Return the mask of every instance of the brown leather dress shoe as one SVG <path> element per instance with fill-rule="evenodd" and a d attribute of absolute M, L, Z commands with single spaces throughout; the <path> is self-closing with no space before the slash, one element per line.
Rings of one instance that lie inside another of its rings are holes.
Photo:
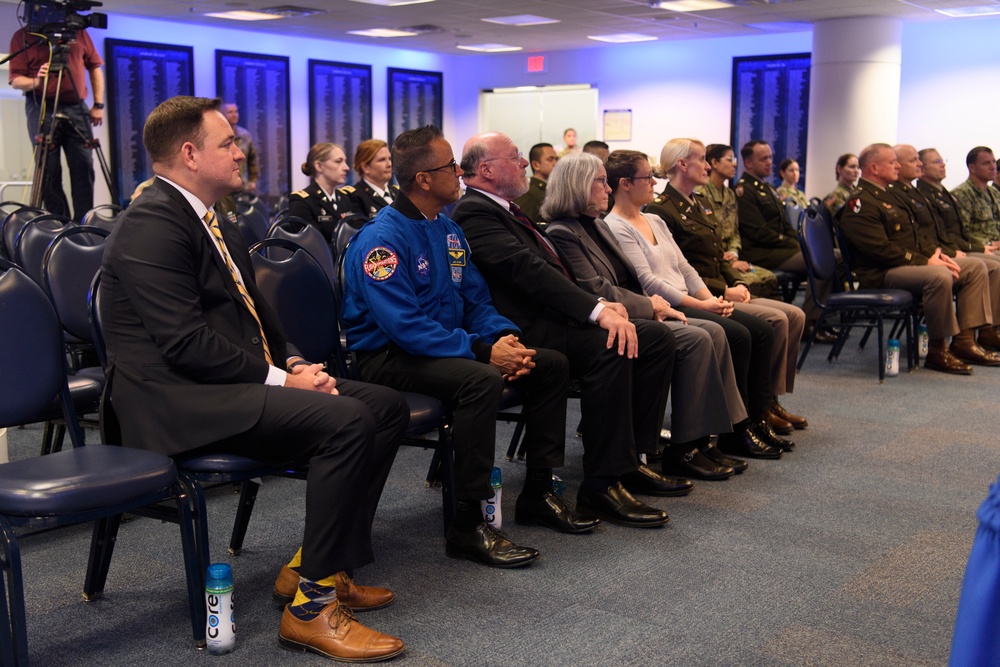
<path fill-rule="evenodd" d="M 774 412 L 769 409 L 766 413 L 766 417 L 769 424 L 775 432 L 781 435 L 791 435 L 794 429 L 791 423 L 783 419 Z"/>
<path fill-rule="evenodd" d="M 996 326 L 986 327 L 979 330 L 977 341 L 980 346 L 988 351 L 1000 351 L 1000 332 Z"/>
<path fill-rule="evenodd" d="M 1000 355 L 994 352 L 988 352 L 975 343 L 960 343 L 954 340 L 949 349 L 950 353 L 955 357 L 965 362 L 972 364 L 986 366 L 1000 366 Z"/>
<path fill-rule="evenodd" d="M 934 351 L 928 351 L 924 364 L 925 368 L 952 374 L 972 375 L 973 370 L 969 365 L 964 363 L 946 350 Z"/>
<path fill-rule="evenodd" d="M 394 593 L 386 588 L 356 585 L 345 572 L 338 572 L 336 576 L 335 583 L 338 601 L 350 607 L 353 611 L 362 612 L 383 608 L 391 604 L 394 600 Z M 286 565 L 282 569 L 275 582 L 272 598 L 274 602 L 283 607 L 292 602 L 297 591 L 299 582 L 299 574 Z"/>
<path fill-rule="evenodd" d="M 282 616 L 279 633 L 279 644 L 287 650 L 315 653 L 336 660 L 347 662 L 375 662 L 393 658 L 406 650 L 403 641 L 396 637 L 378 632 L 359 623 L 348 608 L 337 601 L 329 604 L 316 616 L 308 621 L 301 620 L 292 614 L 286 606 Z"/>
<path fill-rule="evenodd" d="M 808 422 L 805 417 L 793 414 L 787 411 L 780 403 L 775 396 L 769 408 L 769 413 L 791 424 L 794 429 L 801 430 L 808 427 Z M 784 436 L 789 433 L 783 433 Z"/>

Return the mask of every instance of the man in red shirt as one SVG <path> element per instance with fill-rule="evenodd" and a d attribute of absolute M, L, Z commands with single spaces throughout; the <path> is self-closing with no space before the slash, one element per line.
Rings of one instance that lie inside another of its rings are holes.
<path fill-rule="evenodd" d="M 53 150 L 48 159 L 43 177 L 43 206 L 51 213 L 70 215 L 69 205 L 62 186 L 62 172 L 58 149 L 65 151 L 70 174 L 73 204 L 73 216 L 78 222 L 93 206 L 94 172 L 91 150 L 92 126 L 103 123 L 105 82 L 101 67 L 104 63 L 85 30 L 80 30 L 68 46 L 68 55 L 65 54 L 66 43 L 59 45 L 55 37 L 46 37 L 25 27 L 15 32 L 11 39 L 9 53 L 18 53 L 9 62 L 9 84 L 25 94 L 28 130 L 33 142 L 37 135 L 47 136 L 50 131 L 58 87 L 58 107 L 54 112 L 67 116 L 60 123 L 52 139 Z M 56 63 L 61 50 L 65 59 L 65 68 L 60 84 Z M 89 73 L 94 102 L 90 107 L 86 103 L 87 91 L 86 73 Z M 51 54 L 58 54 L 54 62 Z"/>

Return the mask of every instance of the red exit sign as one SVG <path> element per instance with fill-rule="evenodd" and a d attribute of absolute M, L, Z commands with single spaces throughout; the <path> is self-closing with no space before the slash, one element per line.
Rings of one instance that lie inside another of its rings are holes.
<path fill-rule="evenodd" d="M 527 73 L 534 73 L 545 72 L 546 70 L 545 55 L 539 55 L 537 56 L 529 56 L 527 60 Z"/>

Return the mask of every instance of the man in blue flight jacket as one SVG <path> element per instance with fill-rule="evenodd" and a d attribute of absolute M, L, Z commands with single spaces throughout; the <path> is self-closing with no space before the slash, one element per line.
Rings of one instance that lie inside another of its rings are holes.
<path fill-rule="evenodd" d="M 512 382 L 522 392 L 526 420 L 527 470 L 525 485 L 516 503 L 515 521 L 522 524 L 543 525 L 567 533 L 591 531 L 599 521 L 576 515 L 552 490 L 552 471 L 563 464 L 568 361 L 559 351 L 528 349 L 518 341 L 519 329 L 494 309 L 486 283 L 471 261 L 470 251 L 461 228 L 439 211 L 459 198 L 459 170 L 451 147 L 436 127 L 428 126 L 401 134 L 392 145 L 393 169 L 402 194 L 358 233 L 346 251 L 343 317 L 349 346 L 357 354 L 361 376 L 367 381 L 431 395 L 441 400 L 453 411 L 457 512 L 446 538 L 446 554 L 496 567 L 519 567 L 539 558 L 537 550 L 519 546 L 484 521 L 479 501 L 491 497 L 490 474 L 494 463 L 495 421 L 505 383 Z"/>

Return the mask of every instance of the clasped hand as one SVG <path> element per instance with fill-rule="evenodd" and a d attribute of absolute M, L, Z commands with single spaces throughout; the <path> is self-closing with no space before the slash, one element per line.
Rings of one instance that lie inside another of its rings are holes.
<path fill-rule="evenodd" d="M 500 338 L 493 344 L 489 363 L 501 372 L 503 379 L 513 381 L 528 374 L 535 365 L 533 357 L 537 354 L 536 350 L 526 348 L 515 335 L 509 334 Z"/>

